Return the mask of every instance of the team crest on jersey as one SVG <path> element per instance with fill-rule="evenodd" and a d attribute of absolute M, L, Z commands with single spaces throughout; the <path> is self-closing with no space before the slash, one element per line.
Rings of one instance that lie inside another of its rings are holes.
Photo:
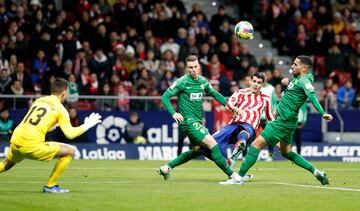
<path fill-rule="evenodd" d="M 201 89 L 204 89 L 204 84 L 202 84 L 200 85 Z"/>
<path fill-rule="evenodd" d="M 290 82 L 287 88 L 290 89 L 292 89 L 294 87 L 294 83 L 292 82 Z"/>
<path fill-rule="evenodd" d="M 247 107 L 248 110 L 252 110 L 252 107 L 250 106 Z"/>

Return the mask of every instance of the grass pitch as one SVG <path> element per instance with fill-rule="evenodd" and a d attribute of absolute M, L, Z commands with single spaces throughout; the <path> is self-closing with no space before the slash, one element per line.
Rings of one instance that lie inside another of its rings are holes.
<path fill-rule="evenodd" d="M 360 163 L 313 162 L 318 168 L 326 170 L 331 180 L 329 186 L 323 186 L 308 172 L 288 162 L 258 162 L 249 173 L 254 175 L 253 180 L 241 186 L 222 186 L 217 183 L 228 178 L 210 161 L 192 161 L 173 170 L 170 181 L 164 181 L 156 172 L 156 168 L 167 162 L 153 161 L 74 161 L 70 167 L 61 178 L 59 184 L 64 188 L 69 188 L 72 192 L 65 194 L 42 194 L 42 189 L 54 165 L 54 161 L 47 163 L 26 160 L 8 172 L 0 174 L 0 210 L 122 210 L 327 210 L 360 210 Z M 240 167 L 240 161 L 236 168 Z"/>

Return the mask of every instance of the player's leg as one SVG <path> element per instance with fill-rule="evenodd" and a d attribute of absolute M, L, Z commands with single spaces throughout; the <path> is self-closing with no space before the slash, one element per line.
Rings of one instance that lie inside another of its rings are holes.
<path fill-rule="evenodd" d="M 192 125 L 182 125 L 181 128 L 186 136 L 187 134 L 192 146 L 193 146 L 191 150 L 182 153 L 165 165 L 161 166 L 157 171 L 166 181 L 170 178 L 170 174 L 171 170 L 177 166 L 181 165 L 199 156 L 200 156 L 200 147 L 195 147 L 199 144 L 195 141 L 196 136 L 193 135 L 195 129 L 190 126 Z"/>
<path fill-rule="evenodd" d="M 258 156 L 260 152 L 266 145 L 267 144 L 264 138 L 260 135 L 255 140 L 250 146 L 249 149 L 249 151 L 246 156 L 240 168 L 239 174 L 241 178 L 241 182 L 239 183 L 230 178 L 229 180 L 222 182 L 219 183 L 223 185 L 242 184 L 245 180 L 248 180 L 244 178 L 246 174 L 251 167 L 256 163 Z"/>
<path fill-rule="evenodd" d="M 182 153 L 182 149 L 184 145 L 184 139 L 186 138 L 186 134 L 184 133 L 182 128 L 180 126 L 178 132 L 179 133 L 178 136 L 178 140 L 177 147 L 178 147 L 177 151 L 177 155 L 180 155 Z"/>
<path fill-rule="evenodd" d="M 329 184 L 329 182 L 325 172 L 318 170 L 310 163 L 302 157 L 302 156 L 295 152 L 291 151 L 291 144 L 283 141 L 281 141 L 280 144 L 280 150 L 282 155 L 289 160 L 290 160 L 296 164 L 297 165 L 309 171 L 313 174 L 314 174 L 317 179 L 321 182 L 321 184 L 325 185 Z"/>
<path fill-rule="evenodd" d="M 5 158 L 0 164 L 0 173 L 1 173 L 8 170 L 12 168 L 16 163 L 15 163 L 11 161 L 7 158 Z"/>
<path fill-rule="evenodd" d="M 244 151 L 246 147 L 246 145 L 251 136 L 250 133 L 245 130 L 242 130 L 237 136 L 237 141 L 234 145 L 234 149 L 232 153 L 230 158 L 231 168 L 233 168 L 235 164 L 236 160 Z"/>
<path fill-rule="evenodd" d="M 264 138 L 260 134 L 251 145 L 249 148 L 249 150 L 240 168 L 239 174 L 241 177 L 245 176 L 248 170 L 256 163 L 258 156 L 260 152 L 266 145 L 267 144 Z"/>
<path fill-rule="evenodd" d="M 215 163 L 223 172 L 236 181 L 240 181 L 240 179 L 236 172 L 233 172 L 233 171 L 227 163 L 225 158 L 224 158 L 222 154 L 219 146 L 213 137 L 209 134 L 207 134 L 201 142 L 201 145 L 209 149 L 210 149 L 212 158 Z"/>
<path fill-rule="evenodd" d="M 295 129 L 293 137 L 293 139 L 296 145 L 297 151 L 298 154 L 301 155 L 301 130 L 302 129 L 299 128 Z"/>
<path fill-rule="evenodd" d="M 57 157 L 59 157 L 57 162 L 56 163 L 52 172 L 47 183 L 47 186 L 50 187 L 55 186 L 57 183 L 58 179 L 67 168 L 70 164 L 72 160 L 75 155 L 75 148 L 69 145 L 61 143 L 59 143 L 59 149 L 57 153 L 56 154 Z"/>
<path fill-rule="evenodd" d="M 17 163 L 21 162 L 25 157 L 19 150 L 19 147 L 15 146 L 16 145 L 11 144 L 6 158 L 0 163 L 0 173 L 1 173 L 10 169 Z"/>

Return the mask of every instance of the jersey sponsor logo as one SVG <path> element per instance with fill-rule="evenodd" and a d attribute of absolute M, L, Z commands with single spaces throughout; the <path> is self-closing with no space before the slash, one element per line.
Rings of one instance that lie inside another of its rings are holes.
<path fill-rule="evenodd" d="M 306 85 L 305 83 L 305 88 L 309 90 L 313 90 L 315 88 L 311 85 L 313 84 L 308 83 Z"/>
<path fill-rule="evenodd" d="M 195 101 L 202 100 L 203 93 L 190 93 L 190 100 Z"/>
<path fill-rule="evenodd" d="M 174 89 L 177 83 L 176 80 L 170 87 L 170 89 Z"/>

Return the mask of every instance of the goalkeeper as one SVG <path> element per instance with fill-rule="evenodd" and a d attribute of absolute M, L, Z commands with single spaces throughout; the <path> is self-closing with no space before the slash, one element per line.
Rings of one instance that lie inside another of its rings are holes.
<path fill-rule="evenodd" d="M 43 188 L 43 193 L 64 193 L 69 192 L 69 190 L 61 189 L 57 184 L 58 179 L 68 166 L 72 160 L 75 154 L 75 147 L 66 144 L 55 142 L 45 142 L 45 134 L 58 123 L 67 138 L 72 139 L 79 136 L 92 127 L 101 122 L 101 117 L 98 113 L 93 113 L 88 117 L 85 118 L 84 124 L 78 127 L 71 127 L 69 115 L 62 103 L 65 101 L 67 91 L 68 83 L 65 79 L 57 78 L 51 85 L 51 95 L 37 99 L 32 105 L 23 120 L 15 129 L 10 141 L 10 148 L 6 158 L 0 163 L 0 173 L 8 170 L 21 161 L 26 158 L 42 161 L 49 161 L 55 157 L 59 157 L 47 183 Z"/>

